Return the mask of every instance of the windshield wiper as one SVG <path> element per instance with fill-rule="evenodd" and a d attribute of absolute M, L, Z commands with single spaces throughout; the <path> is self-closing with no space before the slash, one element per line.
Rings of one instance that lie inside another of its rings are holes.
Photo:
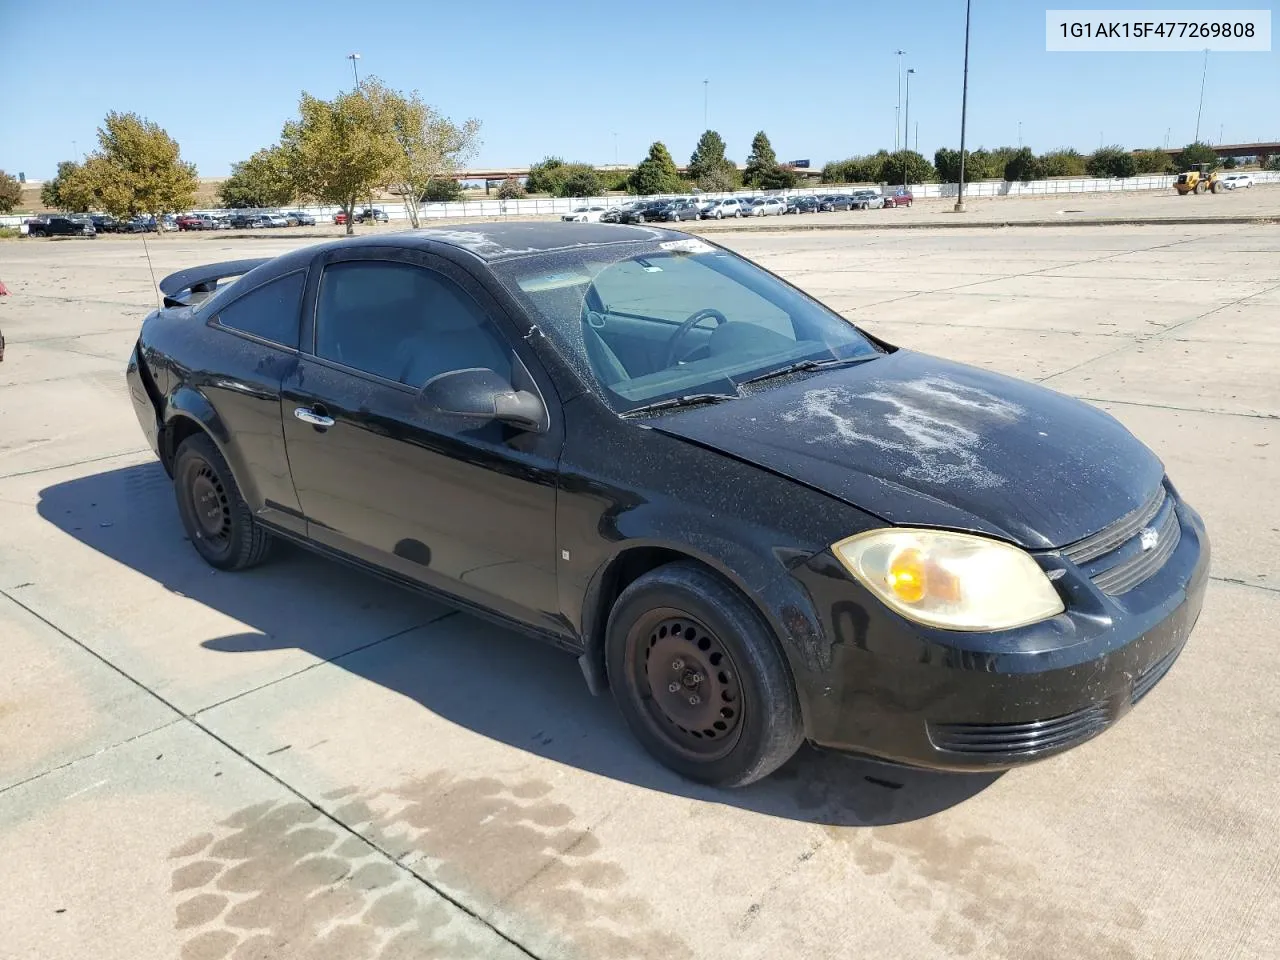
<path fill-rule="evenodd" d="M 633 408 L 620 415 L 627 418 L 664 409 L 691 406 L 707 403 L 715 403 L 730 400 L 738 399 L 738 395 L 734 394 L 714 393 L 697 393 L 659 400 Z"/>
<path fill-rule="evenodd" d="M 737 381 L 738 385 L 750 384 L 781 377 L 796 373 L 847 365 L 853 365 L 873 359 L 879 354 L 872 354 L 852 357 L 840 358 L 814 359 L 801 360 L 742 381 Z"/>

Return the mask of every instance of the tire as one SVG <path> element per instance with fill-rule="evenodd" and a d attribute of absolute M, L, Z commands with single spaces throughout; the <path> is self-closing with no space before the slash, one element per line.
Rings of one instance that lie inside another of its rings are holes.
<path fill-rule="evenodd" d="M 723 214 L 721 210 L 717 210 L 714 216 L 715 219 L 719 220 L 723 219 Z"/>
<path fill-rule="evenodd" d="M 232 473 L 221 453 L 206 434 L 198 433 L 187 438 L 180 446 L 174 458 L 173 478 L 179 513 L 191 543 L 206 562 L 218 569 L 230 571 L 244 570 L 261 563 L 267 556 L 272 540 L 270 534 L 254 520 L 250 509 L 240 493 Z"/>
<path fill-rule="evenodd" d="M 798 698 L 787 663 L 771 631 L 746 599 L 710 571 L 689 561 L 662 565 L 637 579 L 622 592 L 610 613 L 606 637 L 606 667 L 615 699 L 632 733 L 655 759 L 691 780 L 719 787 L 740 787 L 767 776 L 793 756 L 804 738 Z"/>
<path fill-rule="evenodd" d="M 1194 191 L 1195 194 L 1199 195 L 1204 193 L 1206 188 L 1204 182 L 1205 181 L 1198 181 L 1195 186 Z"/>

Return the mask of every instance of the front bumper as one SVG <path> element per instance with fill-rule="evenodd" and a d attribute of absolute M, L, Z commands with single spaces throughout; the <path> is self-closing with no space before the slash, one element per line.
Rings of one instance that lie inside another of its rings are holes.
<path fill-rule="evenodd" d="M 1058 581 L 1060 588 L 1073 594 L 1066 613 L 1037 624 L 992 634 L 950 632 L 923 627 L 893 613 L 848 576 L 830 552 L 825 551 L 792 572 L 814 599 L 828 642 L 825 669 L 797 671 L 809 738 L 820 745 L 916 766 L 954 770 L 1000 769 L 1059 753 L 1102 732 L 1128 712 L 1171 669 L 1199 616 L 1208 577 L 1210 551 L 1202 520 L 1192 508 L 1178 500 L 1176 510 L 1182 537 L 1159 572 L 1118 597 L 1105 595 L 1081 574 Z M 1066 565 L 1056 553 L 1046 561 Z"/>

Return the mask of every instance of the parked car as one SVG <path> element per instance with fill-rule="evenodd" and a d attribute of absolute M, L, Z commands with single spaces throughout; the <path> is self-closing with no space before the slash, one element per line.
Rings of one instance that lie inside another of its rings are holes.
<path fill-rule="evenodd" d="M 659 219 L 672 222 L 678 222 L 686 220 L 699 220 L 700 214 L 696 202 L 690 199 L 681 198 L 667 202 L 661 209 L 661 215 Z"/>
<path fill-rule="evenodd" d="M 93 224 L 96 232 L 100 234 L 105 233 L 113 233 L 120 232 L 120 226 L 115 217 L 105 214 L 90 214 L 89 218 Z"/>
<path fill-rule="evenodd" d="M 620 223 L 622 216 L 628 213 L 643 201 L 635 200 L 631 200 L 610 208 L 601 216 L 601 222 L 610 223 Z"/>
<path fill-rule="evenodd" d="M 588 206 L 584 205 L 576 207 L 568 213 L 562 215 L 561 220 L 568 222 L 599 222 L 607 211 L 605 207 L 597 205 Z"/>
<path fill-rule="evenodd" d="M 900 188 L 893 193 L 884 197 L 884 206 L 894 208 L 903 206 L 910 207 L 913 202 L 913 196 L 912 191 Z"/>
<path fill-rule="evenodd" d="M 228 221 L 231 228 L 236 229 L 247 229 L 252 228 L 254 222 L 257 218 L 257 214 L 241 210 L 233 213 L 228 216 Z"/>
<path fill-rule="evenodd" d="M 882 208 L 885 204 L 884 197 L 877 191 L 868 189 L 855 191 L 851 197 L 852 208 L 865 210 Z"/>
<path fill-rule="evenodd" d="M 157 228 L 156 222 L 154 218 L 145 216 L 135 216 L 126 221 L 118 221 L 117 226 L 117 232 L 128 233 L 156 232 Z"/>
<path fill-rule="evenodd" d="M 640 200 L 628 210 L 620 211 L 616 222 L 626 224 L 633 224 L 664 220 L 663 209 L 669 201 L 661 199 Z"/>
<path fill-rule="evenodd" d="M 778 769 L 807 738 L 829 748 L 946 770 L 996 770 L 1062 752 L 1111 728 L 1173 668 L 1201 611 L 1211 559 L 1204 523 L 1166 476 L 1161 460 L 1109 414 L 1087 403 L 1024 381 L 871 340 L 845 319 L 735 252 L 673 230 L 556 223 L 474 223 L 465 230 L 424 230 L 300 248 L 277 257 L 194 266 L 160 281 L 166 306 L 147 315 L 126 368 L 128 391 L 143 433 L 172 480 L 178 515 L 193 549 L 216 570 L 238 571 L 265 561 L 276 538 L 298 543 L 573 651 L 592 691 L 610 690 L 631 731 L 656 758 L 687 778 L 739 787 Z M 187 293 L 239 276 L 193 307 Z M 279 587 L 305 604 L 307 583 Z M 472 644 L 499 642 L 479 630 Z"/>
<path fill-rule="evenodd" d="M 335 225 L 341 225 L 346 223 L 347 215 L 343 210 L 333 214 L 332 221 Z M 356 222 L 359 222 L 357 217 Z"/>
<path fill-rule="evenodd" d="M 1247 173 L 1240 174 L 1226 174 L 1220 178 L 1222 185 L 1225 189 L 1232 190 L 1242 188 L 1251 188 L 1254 182 L 1252 175 Z"/>
<path fill-rule="evenodd" d="M 213 229 L 222 230 L 226 230 L 231 229 L 231 219 L 230 215 L 222 214 L 213 217 Z"/>
<path fill-rule="evenodd" d="M 76 216 L 57 214 L 51 214 L 28 218 L 28 237 L 41 238 L 48 238 L 62 236 L 96 238 L 97 232 L 91 219 L 86 216 Z"/>
<path fill-rule="evenodd" d="M 300 211 L 292 211 L 285 214 L 286 219 L 290 225 L 311 226 L 316 226 L 316 220 L 313 215 Z"/>
<path fill-rule="evenodd" d="M 788 198 L 785 212 L 788 214 L 797 214 L 818 212 L 819 204 L 818 198 L 810 195 L 800 195 Z"/>
<path fill-rule="evenodd" d="M 853 201 L 851 195 L 837 194 L 832 194 L 821 197 L 819 203 L 819 208 L 821 211 L 830 212 L 841 210 L 849 210 L 853 209 Z"/>
<path fill-rule="evenodd" d="M 355 214 L 355 223 L 362 223 L 367 221 L 382 222 L 388 222 L 389 218 L 385 211 L 375 208 L 367 208 Z"/>
<path fill-rule="evenodd" d="M 280 228 L 289 226 L 288 220 L 281 214 L 268 213 L 261 215 L 260 219 L 265 227 Z"/>
<path fill-rule="evenodd" d="M 760 216 L 781 215 L 786 211 L 786 204 L 783 199 L 776 197 L 761 197 L 753 200 L 748 208 L 744 211 L 744 215 L 762 217 Z"/>
<path fill-rule="evenodd" d="M 703 219 L 721 219 L 729 217 L 740 217 L 744 215 L 746 206 L 749 201 L 745 198 L 730 197 L 720 200 L 702 212 Z"/>

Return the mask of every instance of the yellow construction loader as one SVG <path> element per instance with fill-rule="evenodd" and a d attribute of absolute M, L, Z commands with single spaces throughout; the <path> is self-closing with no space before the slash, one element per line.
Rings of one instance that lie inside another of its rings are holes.
<path fill-rule="evenodd" d="M 1195 168 L 1178 176 L 1174 184 L 1175 189 L 1179 195 L 1196 194 L 1201 194 L 1208 190 L 1216 194 L 1222 191 L 1223 187 L 1216 172 L 1209 173 L 1209 163 L 1198 163 Z"/>

